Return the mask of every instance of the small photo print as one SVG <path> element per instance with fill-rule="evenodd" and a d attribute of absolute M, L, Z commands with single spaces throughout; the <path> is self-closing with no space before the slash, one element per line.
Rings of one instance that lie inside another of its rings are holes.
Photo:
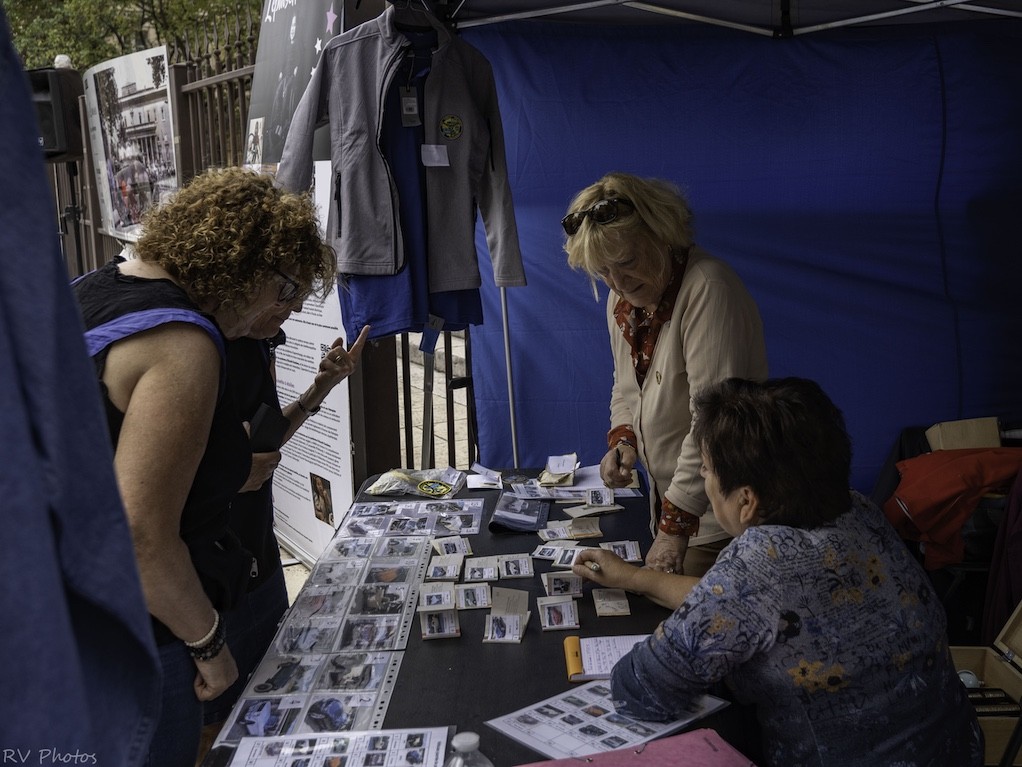
<path fill-rule="evenodd" d="M 407 587 L 402 584 L 374 584 L 363 586 L 357 589 L 351 605 L 351 612 L 356 614 L 369 615 L 395 615 L 403 612 L 407 595 Z"/>
<path fill-rule="evenodd" d="M 310 480 L 314 513 L 316 518 L 332 527 L 334 526 L 333 503 L 330 482 L 325 478 L 314 473 L 310 473 Z"/>
<path fill-rule="evenodd" d="M 569 714 L 561 718 L 561 721 L 569 725 L 573 726 L 579 724 L 581 724 L 584 720 L 579 717 L 572 714 Z"/>
<path fill-rule="evenodd" d="M 614 496 L 613 489 L 609 488 L 592 488 L 587 490 L 586 504 L 590 506 L 604 506 L 614 504 Z"/>

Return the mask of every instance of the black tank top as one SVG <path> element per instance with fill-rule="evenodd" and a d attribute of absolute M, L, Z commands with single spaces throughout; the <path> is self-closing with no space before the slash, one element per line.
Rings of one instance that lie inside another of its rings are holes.
<path fill-rule="evenodd" d="M 88 346 L 101 380 L 109 347 L 120 338 L 169 322 L 181 321 L 196 324 L 208 332 L 221 352 L 221 385 L 206 448 L 199 464 L 182 512 L 180 532 L 191 553 L 193 563 L 207 593 L 217 610 L 229 609 L 246 587 L 253 568 L 251 554 L 243 549 L 228 528 L 231 503 L 248 476 L 251 466 L 251 453 L 248 439 L 230 392 L 224 385 L 224 339 L 212 317 L 200 312 L 180 287 L 167 279 L 146 279 L 122 274 L 114 262 L 76 281 L 74 290 L 82 312 Z M 100 380 L 112 443 L 116 447 L 124 416 L 111 402 L 106 388 Z M 157 642 L 162 644 L 175 639 L 165 627 L 155 620 Z"/>

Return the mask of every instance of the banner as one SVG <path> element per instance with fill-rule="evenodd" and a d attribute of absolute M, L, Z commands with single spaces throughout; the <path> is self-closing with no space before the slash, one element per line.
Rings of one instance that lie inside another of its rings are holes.
<path fill-rule="evenodd" d="M 173 139 L 173 122 L 167 74 L 167 50 L 163 46 L 109 60 L 87 70 L 84 75 L 84 89 L 93 167 L 100 205 L 101 226 L 104 233 L 122 240 L 137 241 L 140 231 L 140 224 L 143 213 L 177 188 L 177 167 Z"/>

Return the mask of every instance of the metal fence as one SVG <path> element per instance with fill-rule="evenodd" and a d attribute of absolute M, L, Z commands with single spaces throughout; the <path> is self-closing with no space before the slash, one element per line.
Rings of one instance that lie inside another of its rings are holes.
<path fill-rule="evenodd" d="M 356 486 L 370 475 L 396 467 L 421 468 L 444 464 L 466 469 L 477 457 L 468 331 L 455 334 L 443 333 L 435 356 L 437 385 L 432 388 L 432 411 L 424 410 L 427 399 L 423 386 L 427 370 L 408 335 L 374 341 L 367 347 L 359 375 L 350 384 Z M 168 45 L 169 82 L 179 180 L 183 183 L 208 168 L 242 165 L 246 146 L 246 123 L 255 65 L 259 21 L 241 11 L 232 19 L 207 19 L 206 26 L 179 44 Z M 122 243 L 103 232 L 82 98 L 80 107 L 86 156 L 80 161 L 50 164 L 55 214 L 69 277 L 76 276 L 110 261 L 122 248 Z M 424 422 L 432 422 L 432 439 L 428 445 L 422 440 Z"/>

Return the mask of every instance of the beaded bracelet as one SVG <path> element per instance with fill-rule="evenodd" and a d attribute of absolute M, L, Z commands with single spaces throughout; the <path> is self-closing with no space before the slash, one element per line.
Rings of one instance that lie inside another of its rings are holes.
<path fill-rule="evenodd" d="M 320 411 L 321 406 L 316 406 L 311 408 L 307 408 L 302 401 L 301 395 L 300 394 L 296 401 L 298 409 L 307 417 L 311 417 Z"/>
<path fill-rule="evenodd" d="M 193 660 L 204 661 L 211 660 L 221 652 L 226 642 L 226 636 L 225 623 L 217 611 L 213 628 L 207 636 L 197 642 L 184 642 Z"/>

